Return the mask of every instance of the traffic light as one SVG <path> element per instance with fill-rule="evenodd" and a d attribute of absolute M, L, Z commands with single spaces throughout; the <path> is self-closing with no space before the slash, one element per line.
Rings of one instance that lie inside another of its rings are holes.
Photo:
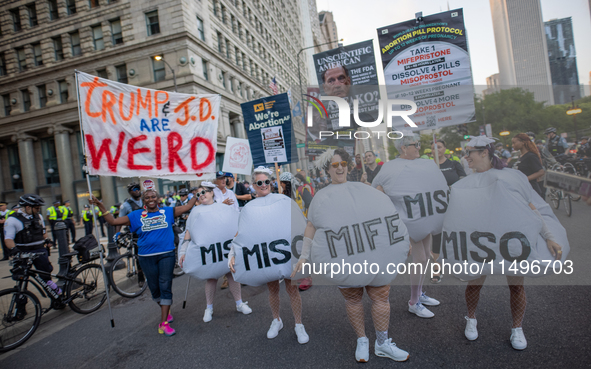
<path fill-rule="evenodd" d="M 463 123 L 465 124 L 460 124 L 457 126 L 458 132 L 459 134 L 464 136 L 464 139 L 467 139 L 468 133 L 468 131 L 467 124 Z"/>
<path fill-rule="evenodd" d="M 466 135 L 468 134 L 464 135 L 463 134 L 463 139 L 466 140 L 468 140 L 470 137 L 470 135 Z"/>

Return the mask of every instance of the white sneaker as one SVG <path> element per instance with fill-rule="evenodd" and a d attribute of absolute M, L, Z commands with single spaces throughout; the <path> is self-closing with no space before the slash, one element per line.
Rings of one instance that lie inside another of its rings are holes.
<path fill-rule="evenodd" d="M 440 305 L 440 302 L 434 298 L 428 297 L 423 291 L 419 299 L 420 303 L 427 306 L 436 306 Z"/>
<path fill-rule="evenodd" d="M 281 329 L 283 328 L 283 324 L 281 320 L 275 319 L 274 319 L 267 333 L 267 337 L 268 339 L 272 339 L 276 337 Z"/>
<path fill-rule="evenodd" d="M 367 337 L 362 337 L 357 339 L 357 345 L 356 349 L 355 356 L 357 362 L 368 362 L 369 358 L 369 341 Z"/>
<path fill-rule="evenodd" d="M 252 309 L 247 305 L 249 303 L 247 302 L 242 302 L 241 304 L 236 307 L 238 308 L 236 308 L 238 312 L 241 312 L 246 315 L 252 313 Z"/>
<path fill-rule="evenodd" d="M 398 348 L 395 343 L 393 343 L 391 338 L 387 339 L 382 345 L 378 345 L 377 339 L 375 345 L 375 356 L 386 357 L 392 359 L 392 360 L 401 362 L 407 360 L 409 356 L 409 353 L 405 351 Z"/>
<path fill-rule="evenodd" d="M 304 344 L 308 342 L 309 342 L 309 337 L 305 330 L 304 325 L 302 324 L 296 324 L 295 328 L 295 332 L 297 336 L 298 341 L 300 344 Z"/>
<path fill-rule="evenodd" d="M 477 320 L 464 316 L 467 321 L 465 331 L 465 335 L 468 340 L 473 341 L 477 339 L 478 337 L 477 324 Z"/>
<path fill-rule="evenodd" d="M 413 313 L 422 318 L 431 318 L 435 315 L 433 313 L 422 305 L 420 301 L 413 305 L 409 305 L 409 312 Z"/>
<path fill-rule="evenodd" d="M 524 350 L 527 346 L 527 342 L 524 335 L 523 331 L 521 327 L 517 328 L 512 328 L 512 333 L 510 339 L 512 346 L 515 350 Z"/>
<path fill-rule="evenodd" d="M 212 320 L 213 310 L 212 308 L 206 308 L 205 311 L 203 319 L 204 322 L 210 322 Z"/>

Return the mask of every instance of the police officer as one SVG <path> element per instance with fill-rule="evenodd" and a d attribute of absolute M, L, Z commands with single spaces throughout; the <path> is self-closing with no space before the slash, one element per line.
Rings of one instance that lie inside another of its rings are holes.
<path fill-rule="evenodd" d="M 50 273 L 54 270 L 48 258 L 48 253 L 44 246 L 46 237 L 44 219 L 40 216 L 41 208 L 45 203 L 43 199 L 39 196 L 34 194 L 26 194 L 19 198 L 19 205 L 21 208 L 7 219 L 4 226 L 5 230 L 5 238 L 6 246 L 10 249 L 15 249 L 20 252 L 33 252 L 40 255 L 32 261 L 34 265 L 37 269 Z M 50 280 L 51 276 L 40 276 L 45 280 Z"/>
<path fill-rule="evenodd" d="M 179 198 L 176 202 L 175 207 L 186 205 L 189 201 L 189 190 L 185 188 L 179 190 L 178 194 Z M 183 231 L 185 230 L 186 222 L 190 213 L 190 210 L 186 212 L 177 217 L 176 222 L 178 227 Z"/>
<path fill-rule="evenodd" d="M 81 221 L 81 222 L 85 229 L 85 236 L 92 234 L 93 222 L 94 213 L 91 211 L 89 205 L 84 205 L 84 210 L 82 214 Z"/>
<path fill-rule="evenodd" d="M 548 141 L 546 145 L 549 152 L 556 158 L 565 154 L 566 149 L 568 149 L 568 145 L 565 138 L 561 137 L 556 134 L 556 128 L 550 127 L 544 132 L 548 139 Z"/>
<path fill-rule="evenodd" d="M 64 215 L 63 211 L 63 207 L 60 206 L 60 201 L 54 201 L 52 206 L 47 209 L 46 216 L 49 222 L 51 227 L 52 237 L 54 244 L 53 248 L 57 248 L 57 239 L 54 227 L 56 222 L 62 220 Z"/>
<path fill-rule="evenodd" d="M 2 261 L 10 259 L 9 258 L 9 251 L 5 244 L 4 237 L 4 224 L 6 220 L 6 215 L 8 214 L 7 207 L 7 203 L 5 202 L 0 202 L 0 243 L 2 248 L 3 256 Z"/>
<path fill-rule="evenodd" d="M 64 207 L 63 205 L 65 216 L 64 220 L 66 224 L 66 225 L 70 231 L 71 237 L 71 243 L 75 243 L 76 241 L 76 235 L 75 224 L 73 218 L 74 213 L 70 206 L 70 200 L 66 200 L 65 202 L 64 200 Z"/>
<path fill-rule="evenodd" d="M 143 208 L 142 196 L 140 184 L 136 182 L 132 182 L 127 185 L 128 194 L 131 196 L 125 200 L 122 204 L 119 209 L 119 217 L 123 217 L 128 215 L 133 211 Z M 118 238 L 121 226 L 116 226 L 115 229 L 116 233 L 115 236 L 115 240 Z"/>
<path fill-rule="evenodd" d="M 111 206 L 110 211 L 114 218 L 116 219 L 118 217 L 119 213 L 119 209 L 121 205 L 121 203 L 116 203 L 115 205 Z"/>

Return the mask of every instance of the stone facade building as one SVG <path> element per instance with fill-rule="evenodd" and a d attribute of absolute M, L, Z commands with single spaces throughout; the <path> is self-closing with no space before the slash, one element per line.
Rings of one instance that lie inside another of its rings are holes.
<path fill-rule="evenodd" d="M 196 0 L 192 1 L 118 0 L 20 0 L 0 2 L 0 159 L 0 199 L 14 204 L 23 192 L 33 192 L 43 196 L 47 202 L 70 199 L 78 214 L 88 195 L 83 168 L 84 162 L 77 106 L 77 96 L 74 72 L 78 70 L 120 82 L 155 89 L 174 91 L 174 83 L 171 71 L 164 62 L 155 60 L 153 56 L 160 55 L 175 70 L 177 90 L 184 93 L 222 94 L 222 99 L 216 163 L 221 170 L 226 138 L 230 136 L 246 138 L 240 103 L 272 94 L 268 84 L 275 76 L 281 93 L 298 86 L 297 52 L 303 48 L 303 38 L 300 2 L 285 0 Z M 111 177 L 102 177 L 91 180 L 93 191 L 109 205 L 123 201 L 127 196 L 125 185 L 131 180 Z M 294 123 L 297 144 L 305 141 L 303 123 L 297 118 Z M 180 183 L 158 180 L 159 192 L 179 187 Z M 289 169 L 305 168 L 305 157 L 291 165 Z M 303 83 L 307 84 L 307 66 L 302 66 Z M 299 97 L 294 93 L 294 105 Z"/>

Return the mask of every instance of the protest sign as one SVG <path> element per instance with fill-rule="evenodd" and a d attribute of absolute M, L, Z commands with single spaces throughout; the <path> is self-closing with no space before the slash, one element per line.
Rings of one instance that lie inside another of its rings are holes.
<path fill-rule="evenodd" d="M 252 158 L 248 139 L 241 139 L 228 136 L 226 144 L 226 151 L 224 155 L 224 161 L 222 171 L 227 172 L 248 175 L 252 173 L 253 166 L 252 165 Z"/>
<path fill-rule="evenodd" d="M 416 103 L 417 111 L 408 117 L 418 126 L 412 130 L 433 129 L 475 121 L 474 96 L 472 75 L 462 8 L 423 17 L 419 21 L 415 19 L 377 29 L 384 74 L 389 99 L 407 99 Z M 411 127 L 400 120 L 396 119 L 392 122 L 393 127 Z M 409 110 L 402 106 L 402 110 Z"/>
<path fill-rule="evenodd" d="M 215 159 L 217 144 L 217 137 L 221 95 L 192 95 L 148 89 L 124 84 L 78 72 L 79 108 L 87 158 L 88 171 L 90 175 L 129 177 L 144 176 L 162 177 L 180 174 L 194 180 L 200 179 L 194 173 L 215 173 Z"/>
<path fill-rule="evenodd" d="M 247 132 L 249 142 L 254 166 L 266 166 L 277 163 L 278 165 L 287 164 L 298 161 L 295 139 L 293 133 L 290 104 L 287 93 L 271 96 L 241 104 L 244 120 L 245 128 Z"/>

